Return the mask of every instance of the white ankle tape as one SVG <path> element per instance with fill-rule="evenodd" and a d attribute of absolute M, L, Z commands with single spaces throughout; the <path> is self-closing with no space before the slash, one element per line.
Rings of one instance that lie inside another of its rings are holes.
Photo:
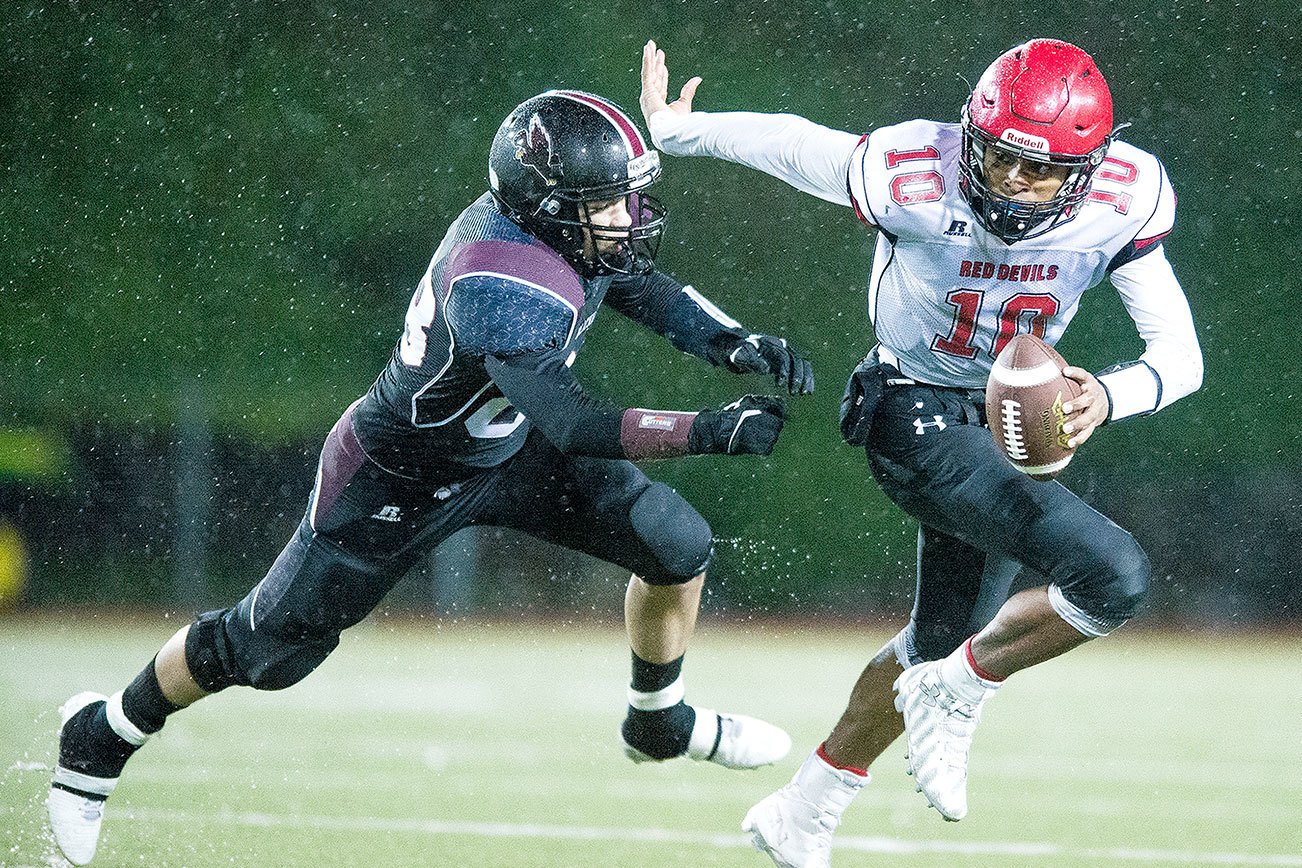
<path fill-rule="evenodd" d="M 695 707 L 695 720 L 689 740 L 687 755 L 693 759 L 706 760 L 713 758 L 718 749 L 722 735 L 721 716 L 711 709 Z"/>
<path fill-rule="evenodd" d="M 118 778 L 107 778 L 95 777 L 67 769 L 57 764 L 53 776 L 53 782 L 84 792 L 106 797 L 111 794 L 118 782 Z"/>
<path fill-rule="evenodd" d="M 144 744 L 149 735 L 138 728 L 127 718 L 122 707 L 122 691 L 118 691 L 108 698 L 105 709 L 108 723 L 115 733 L 125 741 L 134 746 L 138 747 Z"/>
<path fill-rule="evenodd" d="M 654 711 L 669 708 L 677 704 L 685 698 L 685 687 L 683 678 L 681 674 L 675 681 L 666 687 L 654 692 L 645 692 L 637 691 L 630 687 L 627 692 L 628 703 L 632 708 L 643 711 Z"/>

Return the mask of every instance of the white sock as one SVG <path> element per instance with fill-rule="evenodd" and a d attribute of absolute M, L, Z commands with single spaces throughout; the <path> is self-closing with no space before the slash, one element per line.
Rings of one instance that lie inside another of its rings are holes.
<path fill-rule="evenodd" d="M 809 755 L 793 777 L 791 782 L 809 802 L 839 818 L 857 794 L 871 779 L 870 775 L 861 776 L 847 770 L 834 767 L 824 760 L 814 751 Z"/>
<path fill-rule="evenodd" d="M 968 642 L 965 642 L 940 663 L 940 678 L 954 695 L 967 702 L 979 704 L 991 695 L 1003 682 L 986 679 L 977 674 L 968 659 Z"/>

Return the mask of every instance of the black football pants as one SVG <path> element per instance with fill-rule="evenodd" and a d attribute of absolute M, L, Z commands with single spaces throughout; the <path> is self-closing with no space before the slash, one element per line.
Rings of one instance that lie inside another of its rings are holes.
<path fill-rule="evenodd" d="M 1056 481 L 1039 482 L 1019 472 L 1000 454 L 985 423 L 983 392 L 907 384 L 885 385 L 872 419 L 867 452 L 874 476 L 889 498 L 920 522 L 916 595 L 912 621 L 914 647 L 920 660 L 942 658 L 991 620 L 1006 598 L 1012 581 L 1024 565 L 1045 576 L 1067 602 L 1069 622 L 1088 635 L 1104 635 L 1135 614 L 1146 595 L 1150 569 L 1148 559 L 1132 536 Z M 892 378 L 901 376 L 892 367 L 883 366 Z"/>
<path fill-rule="evenodd" d="M 290 686 L 310 673 L 338 644 L 340 632 L 366 617 L 421 556 L 458 530 L 474 524 L 508 527 L 624 567 L 652 584 L 678 584 L 689 580 L 705 569 L 711 553 L 712 533 L 705 519 L 671 488 L 649 479 L 629 461 L 563 455 L 535 430 L 519 451 L 502 465 L 447 480 L 418 480 L 395 476 L 367 459 L 351 429 L 351 408 L 327 437 L 307 515 L 264 579 L 233 607 L 199 616 L 186 642 L 187 661 L 199 685 L 209 692 L 239 683 L 269 690 Z"/>

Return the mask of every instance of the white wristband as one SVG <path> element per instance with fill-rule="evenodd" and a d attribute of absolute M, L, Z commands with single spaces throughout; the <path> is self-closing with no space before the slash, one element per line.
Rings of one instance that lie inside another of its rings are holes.
<path fill-rule="evenodd" d="M 1161 390 L 1160 380 L 1155 372 L 1148 364 L 1141 361 L 1099 374 L 1097 378 L 1107 391 L 1111 402 L 1111 411 L 1107 421 L 1113 421 L 1137 415 L 1155 412 L 1160 402 Z"/>

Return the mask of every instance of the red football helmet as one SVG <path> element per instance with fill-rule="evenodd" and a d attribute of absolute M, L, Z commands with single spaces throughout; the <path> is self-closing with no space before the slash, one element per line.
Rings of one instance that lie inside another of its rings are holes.
<path fill-rule="evenodd" d="M 1052 39 L 1034 39 L 1001 55 L 985 70 L 962 111 L 963 149 L 959 189 L 987 230 L 1009 243 L 1037 236 L 1074 218 L 1087 195 L 1092 176 L 1101 163 L 1114 136 L 1112 100 L 1107 84 L 1090 55 L 1075 45 Z M 1053 200 L 1030 204 L 1005 197 L 989 189 L 984 168 L 986 148 L 999 147 L 1019 158 L 1069 167 L 1068 175 Z"/>

